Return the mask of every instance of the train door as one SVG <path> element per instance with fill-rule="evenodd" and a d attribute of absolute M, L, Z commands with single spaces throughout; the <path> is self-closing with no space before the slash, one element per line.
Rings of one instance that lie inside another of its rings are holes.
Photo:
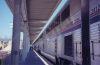
<path fill-rule="evenodd" d="M 72 37 L 72 35 L 67 35 L 69 36 L 65 36 L 64 39 L 65 45 L 64 49 L 64 53 L 65 55 L 73 57 L 73 47 L 72 40 L 73 42 Z"/>
<path fill-rule="evenodd" d="M 64 37 L 64 55 L 69 56 L 71 59 L 73 56 L 73 35 L 71 34 Z M 73 65 L 73 60 L 70 60 L 70 61 L 66 59 L 65 61 L 64 59 L 63 65 Z"/>

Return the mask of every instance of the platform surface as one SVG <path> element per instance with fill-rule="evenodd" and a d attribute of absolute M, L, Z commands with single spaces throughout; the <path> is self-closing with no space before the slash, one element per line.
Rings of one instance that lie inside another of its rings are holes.
<path fill-rule="evenodd" d="M 41 60 L 36 54 L 33 50 L 30 50 L 25 60 L 26 61 L 21 61 L 20 60 L 19 65 L 45 65 Z"/>

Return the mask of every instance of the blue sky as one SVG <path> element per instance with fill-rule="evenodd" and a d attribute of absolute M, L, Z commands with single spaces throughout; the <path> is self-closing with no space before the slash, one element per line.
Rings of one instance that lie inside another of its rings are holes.
<path fill-rule="evenodd" d="M 5 0 L 0 0 L 0 38 L 6 38 L 4 37 L 11 38 L 12 36 L 12 29 L 10 28 L 10 24 L 13 20 L 13 16 L 6 3 Z"/>

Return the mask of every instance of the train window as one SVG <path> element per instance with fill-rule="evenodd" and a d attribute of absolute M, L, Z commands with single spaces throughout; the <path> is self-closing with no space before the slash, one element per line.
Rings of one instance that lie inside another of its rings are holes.
<path fill-rule="evenodd" d="M 68 35 L 70 36 L 65 36 L 64 39 L 64 47 L 65 45 L 64 50 L 64 54 L 68 56 L 72 56 L 73 58 L 73 48 L 72 39 L 72 35 Z"/>
<path fill-rule="evenodd" d="M 59 25 L 58 24 L 56 20 L 55 22 L 55 26 Z"/>
<path fill-rule="evenodd" d="M 61 17 L 61 21 L 63 21 L 67 18 L 69 17 L 70 13 L 70 6 L 66 7 L 68 8 L 64 8 L 66 9 L 62 12 Z"/>
<path fill-rule="evenodd" d="M 48 33 L 50 30 L 50 25 L 48 28 Z"/>
<path fill-rule="evenodd" d="M 93 8 L 92 10 L 92 15 L 93 13 Z"/>
<path fill-rule="evenodd" d="M 94 9 L 94 14 L 95 12 L 95 7 Z"/>
<path fill-rule="evenodd" d="M 55 22 L 53 22 L 52 25 L 52 29 L 55 28 Z"/>
<path fill-rule="evenodd" d="M 43 44 L 43 51 L 45 49 L 44 42 Z"/>
<path fill-rule="evenodd" d="M 98 7 L 96 5 L 96 13 L 98 11 Z"/>
<path fill-rule="evenodd" d="M 50 28 L 51 28 L 50 31 L 53 29 L 53 25 L 51 25 Z"/>
<path fill-rule="evenodd" d="M 49 28 L 47 28 L 46 33 L 46 35 L 49 31 Z"/>
<path fill-rule="evenodd" d="M 95 7 L 93 10 L 93 13 L 95 13 Z"/>
<path fill-rule="evenodd" d="M 60 24 L 60 16 L 58 16 L 55 21 L 55 27 Z"/>
<path fill-rule="evenodd" d="M 60 14 L 57 18 L 57 21 L 59 25 L 60 23 Z"/>
<path fill-rule="evenodd" d="M 100 3 L 98 6 L 98 10 L 100 10 Z"/>
<path fill-rule="evenodd" d="M 55 19 L 54 23 L 55 21 L 55 27 L 57 25 L 57 21 Z"/>

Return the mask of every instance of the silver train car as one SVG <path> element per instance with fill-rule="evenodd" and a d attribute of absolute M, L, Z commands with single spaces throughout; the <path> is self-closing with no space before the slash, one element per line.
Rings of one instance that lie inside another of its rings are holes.
<path fill-rule="evenodd" d="M 33 45 L 33 48 L 38 51 L 40 51 L 38 52 L 47 58 L 51 61 L 57 64 L 58 65 L 82 65 L 82 60 L 83 62 L 82 55 L 82 41 L 81 36 L 82 38 L 81 33 L 81 0 L 71 0 L 66 3 L 66 4 L 57 15 L 53 20 L 52 22 L 40 37 Z M 89 3 L 89 18 L 90 22 L 89 20 L 90 26 L 89 25 L 90 36 L 90 51 L 91 61 L 91 65 L 100 65 L 100 0 L 90 0 Z"/>

